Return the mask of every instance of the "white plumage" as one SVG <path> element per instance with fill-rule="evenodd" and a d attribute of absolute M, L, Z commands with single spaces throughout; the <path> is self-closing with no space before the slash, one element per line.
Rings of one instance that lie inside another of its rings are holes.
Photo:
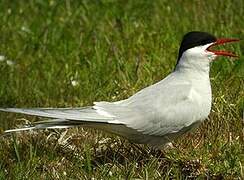
<path fill-rule="evenodd" d="M 60 108 L 56 109 L 50 108 L 42 108 L 26 109 L 10 108 L 0 109 L 2 111 L 20 113 L 48 118 L 48 120 L 36 122 L 29 126 L 19 129 L 7 130 L 7 132 L 35 129 L 50 128 L 65 128 L 79 125 L 81 126 L 98 128 L 107 131 L 123 136 L 137 143 L 145 143 L 154 146 L 161 146 L 195 127 L 208 117 L 211 107 L 211 89 L 209 77 L 209 64 L 217 55 L 212 51 L 206 50 L 215 43 L 211 41 L 202 45 L 194 46 L 186 49 L 179 58 L 175 70 L 163 80 L 140 91 L 127 99 L 115 102 L 95 102 L 94 106 L 81 108 Z M 184 38 L 181 46 L 183 46 Z"/>

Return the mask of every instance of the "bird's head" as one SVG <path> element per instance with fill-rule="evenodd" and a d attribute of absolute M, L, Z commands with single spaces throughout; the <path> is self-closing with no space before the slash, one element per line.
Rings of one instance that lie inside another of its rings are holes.
<path fill-rule="evenodd" d="M 238 56 L 231 52 L 223 50 L 214 50 L 213 47 L 219 45 L 220 45 L 231 42 L 239 41 L 239 39 L 235 39 L 225 38 L 218 39 L 214 36 L 210 34 L 205 32 L 193 31 L 194 32 L 190 32 L 185 35 L 184 35 L 179 51 L 178 60 L 177 64 L 181 63 L 182 64 L 192 64 L 196 66 L 197 64 L 201 65 L 204 64 L 208 64 L 218 56 L 238 57 Z"/>

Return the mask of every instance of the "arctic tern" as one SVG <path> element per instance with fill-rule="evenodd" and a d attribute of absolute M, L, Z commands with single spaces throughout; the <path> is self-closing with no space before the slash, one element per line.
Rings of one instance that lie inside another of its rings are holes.
<path fill-rule="evenodd" d="M 207 118 L 211 110 L 212 96 L 209 76 L 210 64 L 217 56 L 221 56 L 238 57 L 231 52 L 219 50 L 213 50 L 214 46 L 220 45 L 225 43 L 238 41 L 238 39 L 218 39 L 214 36 L 208 33 L 204 32 L 193 31 L 185 34 L 180 46 L 177 63 L 172 73 L 159 82 L 143 89 L 126 99 L 114 102 L 94 102 L 94 106 L 77 108 L 33 108 L 29 109 L 17 108 L 1 108 L 0 111 L 19 113 L 47 118 L 48 120 L 38 121 L 18 129 L 6 130 L 5 133 L 27 130 L 51 128 L 67 128 L 76 126 L 80 126 L 100 129 L 106 131 L 122 136 L 136 143 L 143 144 L 147 144 L 158 147 L 162 146 L 196 127 Z"/>

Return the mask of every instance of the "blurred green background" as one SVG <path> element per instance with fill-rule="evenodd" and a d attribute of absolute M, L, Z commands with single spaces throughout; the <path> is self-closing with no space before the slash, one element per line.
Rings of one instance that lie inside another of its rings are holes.
<path fill-rule="evenodd" d="M 86 0 L 80 1 L 64 0 L 60 1 L 50 0 L 40 0 L 16 1 L 0 0 L 0 107 L 73 107 L 91 105 L 93 101 L 98 101 L 102 100 L 113 101 L 129 97 L 137 91 L 162 79 L 174 69 L 180 41 L 185 33 L 195 30 L 208 32 L 213 34 L 217 37 L 244 38 L 244 0 L 213 0 L 199 1 L 173 0 L 169 1 L 163 0 Z M 239 44 L 228 45 L 226 49 L 234 51 L 241 58 L 233 59 L 220 57 L 217 61 L 213 62 L 210 74 L 214 97 L 213 110 L 209 120 L 192 135 L 187 136 L 175 143 L 176 149 L 168 151 L 167 163 L 156 156 L 147 161 L 138 169 L 134 166 L 126 166 L 127 163 L 135 163 L 139 161 L 132 155 L 124 153 L 124 156 L 129 156 L 125 164 L 116 161 L 116 154 L 113 159 L 111 167 L 119 167 L 123 170 L 111 169 L 111 178 L 123 178 L 127 177 L 126 173 L 130 173 L 128 178 L 160 178 L 164 177 L 181 178 L 191 177 L 183 169 L 179 162 L 186 163 L 200 157 L 200 168 L 194 166 L 188 172 L 200 172 L 192 177 L 225 177 L 232 178 L 243 177 L 243 121 L 244 93 L 244 63 L 243 54 L 244 44 L 241 40 Z M 41 135 L 33 137 L 27 133 L 14 137 L 1 137 L 0 159 L 4 159 L 0 164 L 0 177 L 23 178 L 36 178 L 42 173 L 43 177 L 57 178 L 57 176 L 36 167 L 53 164 L 61 159 L 60 154 L 50 145 L 55 152 L 51 155 L 43 155 L 42 147 L 49 143 L 39 138 L 48 136 L 49 132 L 40 132 Z M 107 163 L 89 163 L 85 168 L 81 165 L 90 162 L 97 155 L 91 148 L 97 145 L 90 141 L 88 150 L 81 145 L 77 145 L 75 153 L 82 154 L 89 152 L 85 158 L 76 162 L 71 158 L 68 165 L 56 170 L 59 177 L 88 178 L 94 177 L 99 178 L 108 177 L 104 170 Z M 15 127 L 19 116 L 0 113 L 0 130 Z M 95 131 L 85 130 L 91 137 L 97 139 L 111 136 Z M 127 141 L 122 141 L 124 149 L 132 147 Z M 71 137 L 79 132 L 75 128 L 69 131 Z M 198 147 L 194 148 L 198 137 L 203 139 Z M 112 140 L 121 141 L 117 137 L 112 136 Z M 186 142 L 193 143 L 185 147 Z M 30 156 L 33 151 L 38 153 Z M 75 173 L 70 170 L 77 168 Z M 28 117 L 30 121 L 35 119 Z M 68 172 L 64 176 L 63 171 Z M 66 157 L 65 152 L 62 156 Z"/>

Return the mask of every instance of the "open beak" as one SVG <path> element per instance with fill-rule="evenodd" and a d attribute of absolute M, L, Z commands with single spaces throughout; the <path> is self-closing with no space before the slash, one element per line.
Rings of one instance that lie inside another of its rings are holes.
<path fill-rule="evenodd" d="M 212 50 L 211 48 L 215 46 L 227 43 L 239 41 L 239 39 L 234 39 L 224 38 L 220 38 L 222 39 L 217 39 L 217 41 L 215 42 L 206 49 L 206 50 L 215 54 L 216 55 L 221 56 L 219 55 L 233 57 L 239 57 L 236 55 L 232 52 L 230 52 L 222 50 Z"/>

